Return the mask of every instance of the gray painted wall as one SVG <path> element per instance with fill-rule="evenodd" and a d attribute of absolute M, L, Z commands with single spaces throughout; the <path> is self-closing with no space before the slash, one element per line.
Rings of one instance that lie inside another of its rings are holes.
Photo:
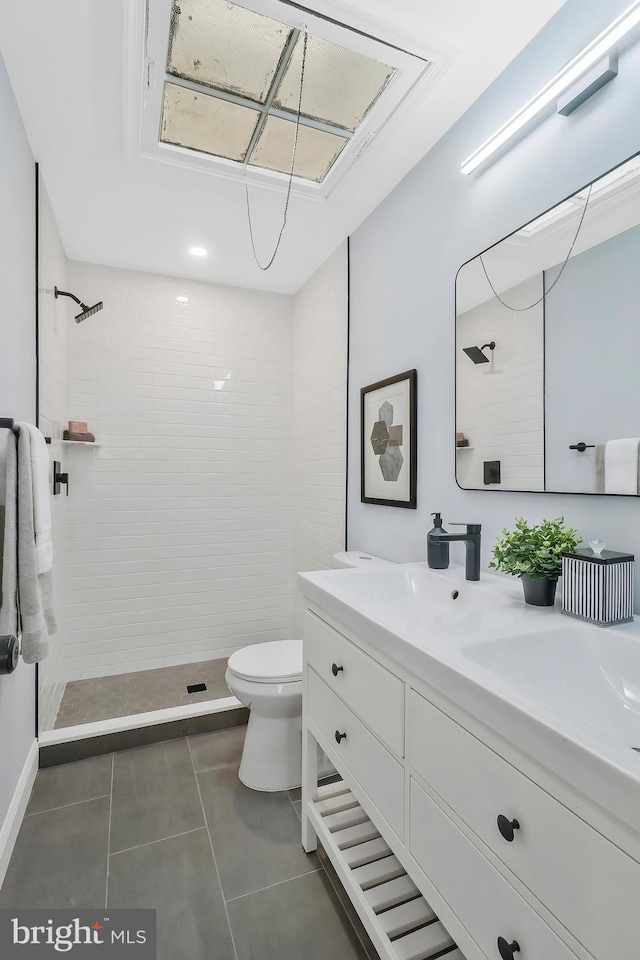
<path fill-rule="evenodd" d="M 425 534 L 432 524 L 429 513 L 441 509 L 445 521 L 475 521 L 483 523 L 483 566 L 488 565 L 492 545 L 500 528 L 522 514 L 533 520 L 562 514 L 587 538 L 602 536 L 613 548 L 638 553 L 640 570 L 640 501 L 630 499 L 459 490 L 454 474 L 454 282 L 460 265 L 640 149 L 637 118 L 640 105 L 640 43 L 621 53 L 619 76 L 568 118 L 552 114 L 491 166 L 471 177 L 460 175 L 460 163 L 582 47 L 626 7 L 626 0 L 570 0 L 456 125 L 360 227 L 352 239 L 349 494 L 349 547 L 365 549 L 400 562 L 425 558 Z M 361 504 L 359 489 L 359 387 L 413 367 L 418 369 L 419 420 L 418 511 Z M 462 560 L 463 552 L 456 544 L 451 558 Z"/>
<path fill-rule="evenodd" d="M 35 422 L 35 174 L 33 158 L 4 66 L 0 57 L 0 287 L 3 293 L 0 316 L 0 416 Z M 21 662 L 13 675 L 0 678 L 0 730 L 5 733 L 0 740 L 0 824 L 1 828 L 29 750 L 34 740 L 35 685 L 34 668 Z M 6 432 L 0 432 L 0 474 L 3 478 L 0 502 L 4 500 L 4 464 L 6 445 Z"/>
<path fill-rule="evenodd" d="M 595 491 L 595 463 L 593 449 L 581 454 L 568 449 L 568 445 L 582 439 L 587 443 L 602 443 L 615 438 L 640 436 L 640 225 L 610 239 L 571 259 L 546 304 L 546 420 L 547 488 L 555 491 L 574 490 Z M 546 284 L 552 283 L 558 273 L 556 268 L 546 272 Z"/>

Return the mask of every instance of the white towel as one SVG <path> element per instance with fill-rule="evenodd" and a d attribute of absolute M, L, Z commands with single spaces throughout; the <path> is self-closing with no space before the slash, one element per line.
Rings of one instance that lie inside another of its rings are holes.
<path fill-rule="evenodd" d="M 638 495 L 638 484 L 639 450 L 640 438 L 623 438 L 606 442 L 605 453 L 605 493 L 611 494 Z"/>
<path fill-rule="evenodd" d="M 49 639 L 57 631 L 53 602 L 52 571 L 38 574 L 35 541 L 31 449 L 31 436 L 28 429 L 20 429 L 18 439 L 10 435 L 7 450 L 7 479 L 3 557 L 2 602 L 0 609 L 0 633 L 21 635 L 21 650 L 24 662 L 35 663 L 44 659 L 49 651 Z"/>
<path fill-rule="evenodd" d="M 49 454 L 44 436 L 35 426 L 27 423 L 18 423 L 19 429 L 28 431 L 30 440 L 31 456 L 34 524 L 36 547 L 37 573 L 41 574 L 50 571 L 53 565 L 53 549 L 51 537 L 50 466 Z"/>

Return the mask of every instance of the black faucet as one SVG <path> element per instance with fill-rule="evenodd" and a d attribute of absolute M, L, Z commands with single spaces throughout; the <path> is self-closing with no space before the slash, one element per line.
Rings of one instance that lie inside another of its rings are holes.
<path fill-rule="evenodd" d="M 466 555 L 465 578 L 470 581 L 478 581 L 480 577 L 481 533 L 481 524 L 473 523 L 462 524 L 460 523 L 451 523 L 450 526 L 466 526 L 466 533 L 454 534 L 446 534 L 438 536 L 436 542 L 440 543 L 447 542 L 456 542 L 461 541 L 465 543 L 466 549 Z M 431 533 L 427 538 L 432 542 Z"/>

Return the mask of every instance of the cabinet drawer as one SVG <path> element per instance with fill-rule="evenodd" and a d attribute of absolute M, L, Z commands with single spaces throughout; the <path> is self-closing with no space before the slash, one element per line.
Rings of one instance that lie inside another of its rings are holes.
<path fill-rule="evenodd" d="M 411 691 L 410 712 L 410 762 L 412 767 L 457 814 L 522 881 L 596 958 L 609 957 L 614 943 L 616 960 L 637 960 L 639 955 L 636 915 L 640 898 L 640 865 L 538 786 L 422 697 Z M 519 824 L 510 842 L 501 835 L 497 821 L 499 815 Z"/>
<path fill-rule="evenodd" d="M 514 956 L 529 960 L 576 960 L 575 954 L 567 947 L 420 787 L 415 781 L 411 779 L 410 812 L 410 852 L 446 902 L 489 960 L 500 960 L 498 937 L 511 944 L 516 940 L 521 950 Z M 618 956 L 617 950 L 610 951 L 615 941 L 614 934 L 610 939 L 610 950 L 601 958 Z"/>
<path fill-rule="evenodd" d="M 304 639 L 306 660 L 324 681 L 328 684 L 397 756 L 404 757 L 404 683 L 314 614 L 307 611 L 305 615 Z"/>
<path fill-rule="evenodd" d="M 334 753 L 344 762 L 398 837 L 402 838 L 404 830 L 404 768 L 318 676 L 312 669 L 308 669 L 308 678 L 306 712 L 332 746 Z M 336 733 L 342 735 L 340 743 L 336 743 Z"/>

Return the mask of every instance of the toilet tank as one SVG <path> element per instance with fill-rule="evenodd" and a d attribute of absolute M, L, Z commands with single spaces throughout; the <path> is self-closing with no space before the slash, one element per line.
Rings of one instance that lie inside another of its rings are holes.
<path fill-rule="evenodd" d="M 333 554 L 333 568 L 342 568 L 375 569 L 396 565 L 392 562 L 384 559 L 367 553 L 364 551 L 351 550 Z"/>

